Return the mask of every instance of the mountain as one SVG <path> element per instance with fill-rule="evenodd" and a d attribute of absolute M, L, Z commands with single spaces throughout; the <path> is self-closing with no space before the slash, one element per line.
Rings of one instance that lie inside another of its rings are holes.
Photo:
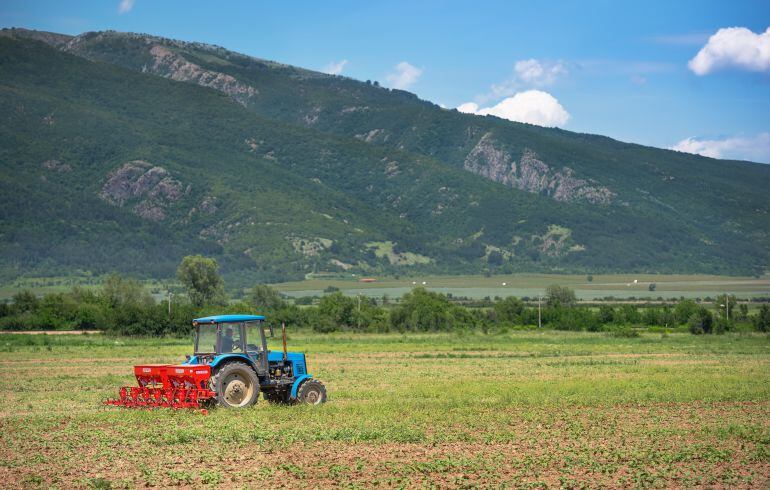
<path fill-rule="evenodd" d="M 229 280 L 240 283 L 298 278 L 315 271 L 344 271 L 374 274 L 545 271 L 582 272 L 619 271 L 760 274 L 770 262 L 770 166 L 746 162 L 724 161 L 615 141 L 610 139 L 445 110 L 406 92 L 245 56 L 219 47 L 136 34 L 101 32 L 73 36 L 6 28 L 0 34 L 0 102 L 4 119 L 0 129 L 2 205 L 0 212 L 0 274 L 4 277 L 118 271 L 148 277 L 168 277 L 184 254 L 201 253 L 218 257 Z"/>

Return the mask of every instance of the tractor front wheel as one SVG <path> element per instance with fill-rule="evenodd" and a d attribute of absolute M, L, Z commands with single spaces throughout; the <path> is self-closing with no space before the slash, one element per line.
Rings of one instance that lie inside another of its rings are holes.
<path fill-rule="evenodd" d="M 259 382 L 256 373 L 252 367 L 242 362 L 230 362 L 218 370 L 211 378 L 212 388 L 217 394 L 216 398 L 218 403 L 222 406 L 228 408 L 243 408 L 251 406 L 256 403 L 259 393 Z"/>
<path fill-rule="evenodd" d="M 327 399 L 327 395 L 325 387 L 319 380 L 311 379 L 302 384 L 299 388 L 297 395 L 297 399 L 299 403 L 304 403 L 314 405 L 325 403 Z"/>

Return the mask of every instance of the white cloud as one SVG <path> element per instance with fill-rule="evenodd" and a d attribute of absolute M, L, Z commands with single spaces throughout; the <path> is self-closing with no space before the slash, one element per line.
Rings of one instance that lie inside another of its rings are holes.
<path fill-rule="evenodd" d="M 456 108 L 456 110 L 462 113 L 476 114 L 478 112 L 479 108 L 478 104 L 472 102 L 468 102 L 460 105 Z"/>
<path fill-rule="evenodd" d="M 527 84 L 539 86 L 551 85 L 556 82 L 558 78 L 567 74 L 567 70 L 562 62 L 556 62 L 540 61 L 536 59 L 530 59 L 526 60 L 521 60 L 516 62 L 514 68 L 516 78 Z"/>
<path fill-rule="evenodd" d="M 492 107 L 482 108 L 472 102 L 465 103 L 457 107 L 458 112 L 470 113 L 480 115 L 491 115 L 517 122 L 523 122 L 547 127 L 562 126 L 569 120 L 570 115 L 558 101 L 549 93 L 537 90 L 528 90 L 507 98 Z"/>
<path fill-rule="evenodd" d="M 118 7 L 118 14 L 122 14 L 130 12 L 133 8 L 135 3 L 135 0 L 121 0 Z"/>
<path fill-rule="evenodd" d="M 405 61 L 402 61 L 395 66 L 395 71 L 386 76 L 386 80 L 391 87 L 398 89 L 405 89 L 417 82 L 417 81 L 424 71 L 416 67 Z"/>
<path fill-rule="evenodd" d="M 770 27 L 763 34 L 756 34 L 746 28 L 740 27 L 721 28 L 710 37 L 707 43 L 687 65 L 697 75 L 702 76 L 717 70 L 725 68 L 734 68 L 757 72 L 770 71 Z"/>
<path fill-rule="evenodd" d="M 765 132 L 753 137 L 731 137 L 716 139 L 686 138 L 669 149 L 696 154 L 714 158 L 745 160 L 770 163 L 770 133 Z"/>
<path fill-rule="evenodd" d="M 348 59 L 344 59 L 337 62 L 332 62 L 323 67 L 321 71 L 328 74 L 333 75 L 337 75 L 341 74 L 344 68 L 348 63 Z"/>
<path fill-rule="evenodd" d="M 475 99 L 480 103 L 512 96 L 524 89 L 553 85 L 558 79 L 567 75 L 568 71 L 565 64 L 560 61 L 552 61 L 531 59 L 517 61 L 514 65 L 514 72 L 512 77 L 498 84 L 492 84 L 489 93 L 478 95 Z"/>

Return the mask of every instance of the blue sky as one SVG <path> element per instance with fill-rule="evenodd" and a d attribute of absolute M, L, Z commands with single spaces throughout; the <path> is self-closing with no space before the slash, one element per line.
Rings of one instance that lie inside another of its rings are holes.
<path fill-rule="evenodd" d="M 464 110 L 562 127 L 567 130 L 602 134 L 627 141 L 704 153 L 713 156 L 770 162 L 770 32 L 770 1 L 697 2 L 693 1 L 636 2 L 605 1 L 581 2 L 446 1 L 368 2 L 222 2 L 115 0 L 70 2 L 33 0 L 0 2 L 0 24 L 75 34 L 86 31 L 109 29 L 149 33 L 179 39 L 214 43 L 242 53 L 314 69 L 338 72 L 343 75 L 407 89 L 430 101 Z M 704 49 L 697 62 L 690 62 Z"/>

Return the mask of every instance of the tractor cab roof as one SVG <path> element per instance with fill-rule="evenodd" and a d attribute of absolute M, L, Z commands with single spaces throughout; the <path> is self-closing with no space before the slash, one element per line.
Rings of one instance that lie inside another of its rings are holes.
<path fill-rule="evenodd" d="M 193 320 L 193 324 L 200 324 L 211 323 L 215 324 L 222 323 L 232 323 L 256 321 L 264 321 L 265 317 L 261 315 L 231 314 L 226 315 L 217 315 L 199 318 Z"/>

